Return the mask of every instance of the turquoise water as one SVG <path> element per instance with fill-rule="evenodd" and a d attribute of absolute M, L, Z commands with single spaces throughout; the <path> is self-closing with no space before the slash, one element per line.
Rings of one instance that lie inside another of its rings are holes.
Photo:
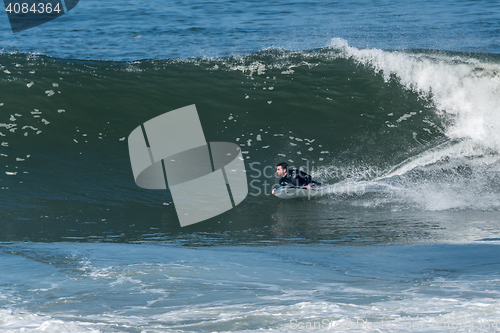
<path fill-rule="evenodd" d="M 13 35 L 6 16 L 0 19 L 0 209 L 0 331 L 120 332 L 357 331 L 495 331 L 499 308 L 498 297 L 500 178 L 500 104 L 499 11 L 497 3 L 485 1 L 406 2 L 391 1 L 325 2 L 207 2 L 179 1 L 163 6 L 147 3 L 81 1 L 69 14 L 43 25 Z M 126 137 L 140 124 L 160 114 L 196 103 L 206 140 L 239 143 L 246 164 L 249 196 L 228 213 L 181 229 L 170 192 L 140 189 L 133 180 Z M 277 180 L 271 171 L 280 160 L 304 169 L 328 187 L 323 197 L 282 201 L 269 194 Z"/>

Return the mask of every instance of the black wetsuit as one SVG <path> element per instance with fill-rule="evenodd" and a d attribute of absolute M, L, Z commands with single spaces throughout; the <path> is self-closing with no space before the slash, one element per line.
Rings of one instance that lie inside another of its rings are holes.
<path fill-rule="evenodd" d="M 294 169 L 290 169 L 285 176 L 281 178 L 279 184 L 282 186 L 305 186 L 309 185 L 313 186 L 315 185 L 319 185 L 321 184 L 314 182 L 316 181 L 312 181 L 312 177 L 308 174 L 300 170 Z"/>

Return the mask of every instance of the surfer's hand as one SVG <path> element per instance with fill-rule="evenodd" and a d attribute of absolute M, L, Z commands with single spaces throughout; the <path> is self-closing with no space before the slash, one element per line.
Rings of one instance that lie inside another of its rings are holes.
<path fill-rule="evenodd" d="M 306 190 L 311 190 L 312 189 L 311 185 L 308 185 L 304 187 L 308 189 Z"/>
<path fill-rule="evenodd" d="M 276 190 L 277 189 L 273 189 L 272 192 L 272 194 L 274 194 Z"/>

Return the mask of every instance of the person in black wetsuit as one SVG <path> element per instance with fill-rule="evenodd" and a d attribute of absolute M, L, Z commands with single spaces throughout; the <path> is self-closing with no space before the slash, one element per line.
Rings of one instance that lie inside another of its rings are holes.
<path fill-rule="evenodd" d="M 282 186 L 293 186 L 304 187 L 310 190 L 314 185 L 321 185 L 313 180 L 312 182 L 312 177 L 308 174 L 300 170 L 294 169 L 289 169 L 287 162 L 282 162 L 277 165 L 277 176 L 282 177 L 278 183 Z M 273 195 L 276 189 L 273 189 Z"/>

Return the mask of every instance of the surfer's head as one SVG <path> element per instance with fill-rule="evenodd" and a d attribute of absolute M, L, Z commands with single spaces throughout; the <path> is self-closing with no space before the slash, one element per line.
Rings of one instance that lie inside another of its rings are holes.
<path fill-rule="evenodd" d="M 276 172 L 278 177 L 283 177 L 287 175 L 288 169 L 288 164 L 286 162 L 282 162 L 277 165 L 277 170 Z"/>

